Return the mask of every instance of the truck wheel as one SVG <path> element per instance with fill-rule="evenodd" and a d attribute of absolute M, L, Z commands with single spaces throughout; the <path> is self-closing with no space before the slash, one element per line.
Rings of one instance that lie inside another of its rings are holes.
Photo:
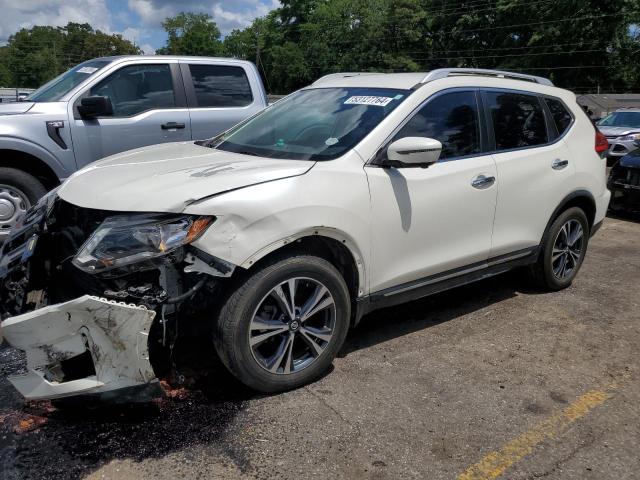
<path fill-rule="evenodd" d="M 557 291 L 569 287 L 576 276 L 583 262 L 587 249 L 589 237 L 589 226 L 587 218 L 583 210 L 577 207 L 572 207 L 561 213 L 551 225 L 542 240 L 542 250 L 537 263 L 532 266 L 532 274 L 537 284 L 546 290 Z"/>
<path fill-rule="evenodd" d="M 351 303 L 348 289 L 343 278 L 333 265 L 321 258 L 303 255 L 297 255 L 267 264 L 246 278 L 229 293 L 221 308 L 214 330 L 214 341 L 221 360 L 235 377 L 245 385 L 257 391 L 268 393 L 293 389 L 316 379 L 327 370 L 345 340 L 349 325 Z"/>
<path fill-rule="evenodd" d="M 40 181 L 31 175 L 18 169 L 1 167 L 0 170 L 0 241 L 2 235 L 7 233 L 12 226 L 19 215 L 23 213 L 40 199 L 47 191 Z"/>

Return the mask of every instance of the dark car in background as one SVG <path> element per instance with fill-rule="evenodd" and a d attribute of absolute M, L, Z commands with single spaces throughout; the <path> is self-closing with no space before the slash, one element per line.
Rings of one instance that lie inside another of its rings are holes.
<path fill-rule="evenodd" d="M 612 192 L 610 205 L 610 209 L 616 211 L 631 211 L 640 212 L 640 150 L 635 150 L 621 158 L 612 168 L 610 174 L 608 184 L 608 188 Z"/>

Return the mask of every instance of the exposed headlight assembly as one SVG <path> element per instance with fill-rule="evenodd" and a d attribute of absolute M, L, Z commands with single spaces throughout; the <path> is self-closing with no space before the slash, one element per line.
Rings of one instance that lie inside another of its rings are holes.
<path fill-rule="evenodd" d="M 194 241 L 213 223 L 216 217 L 176 216 L 170 216 L 154 214 L 139 214 L 141 215 L 119 216 L 109 217 L 102 223 L 81 248 L 73 260 L 74 265 L 84 271 L 91 273 L 98 273 L 160 257 Z"/>

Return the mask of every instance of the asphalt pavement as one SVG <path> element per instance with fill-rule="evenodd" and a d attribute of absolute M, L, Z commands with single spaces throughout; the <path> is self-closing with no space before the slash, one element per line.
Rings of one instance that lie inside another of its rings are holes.
<path fill-rule="evenodd" d="M 543 293 L 531 288 L 517 271 L 409 304 L 370 314 L 351 335 L 329 374 L 310 386 L 279 395 L 257 396 L 238 386 L 222 372 L 210 375 L 191 389 L 172 390 L 167 398 L 151 404 L 108 408 L 59 410 L 46 402 L 25 404 L 5 378 L 23 367 L 23 359 L 17 351 L 0 346 L 0 479 L 128 479 L 133 478 L 280 479 L 496 479 L 636 479 L 640 468 L 640 218 L 609 218 L 591 243 L 582 271 L 572 287 L 559 293 Z"/>

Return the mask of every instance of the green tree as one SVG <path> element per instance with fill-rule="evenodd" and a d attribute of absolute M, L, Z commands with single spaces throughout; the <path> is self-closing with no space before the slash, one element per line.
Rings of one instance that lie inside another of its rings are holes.
<path fill-rule="evenodd" d="M 175 16 L 166 19 L 162 24 L 168 35 L 166 46 L 157 51 L 158 54 L 191 55 L 214 56 L 221 55 L 223 50 L 223 46 L 220 40 L 221 35 L 220 31 L 210 15 L 198 13 L 186 13 L 182 12 Z"/>
<path fill-rule="evenodd" d="M 640 56 L 640 0 L 566 0 L 562 2 L 551 0 L 389 0 L 283 0 L 280 7 L 247 28 L 233 32 L 224 42 L 225 53 L 260 62 L 273 93 L 284 93 L 324 74 L 339 71 L 424 71 L 444 67 L 472 67 L 508 69 L 550 77 L 557 85 L 580 92 L 597 90 L 632 91 L 640 87 L 640 71 L 636 66 Z"/>
<path fill-rule="evenodd" d="M 6 45 L 0 49 L 0 83 L 10 86 L 35 88 L 75 65 L 89 59 L 101 56 L 113 55 L 140 54 L 140 49 L 119 35 L 113 35 L 94 30 L 89 24 L 68 23 L 65 27 L 37 26 L 27 29 L 22 29 L 10 37 Z"/>

